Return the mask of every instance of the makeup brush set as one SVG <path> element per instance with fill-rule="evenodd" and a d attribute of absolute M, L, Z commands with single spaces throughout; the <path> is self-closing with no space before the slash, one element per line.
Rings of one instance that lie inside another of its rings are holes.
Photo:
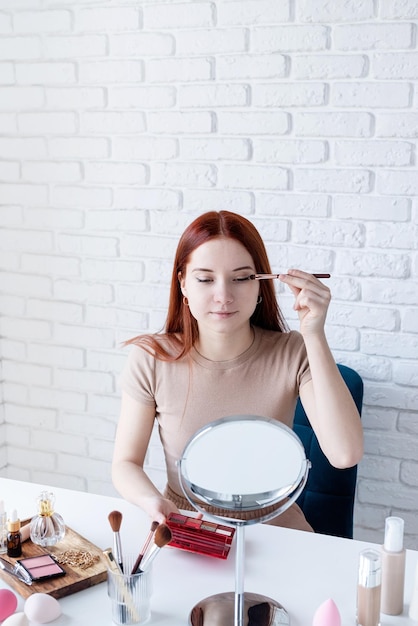
<path fill-rule="evenodd" d="M 172 537 L 171 532 L 167 525 L 153 522 L 145 542 L 138 556 L 127 554 L 123 555 L 121 546 L 120 529 L 122 521 L 122 514 L 118 511 L 113 511 L 107 516 L 113 532 L 113 548 L 108 548 L 103 551 L 108 567 L 108 594 L 112 601 L 112 616 L 115 623 L 124 625 L 146 622 L 150 614 L 150 607 L 149 600 L 151 592 L 151 565 L 162 548 L 168 544 Z"/>
<path fill-rule="evenodd" d="M 122 514 L 118 511 L 112 511 L 108 517 L 113 533 L 113 551 L 109 548 L 103 552 L 107 559 L 110 569 L 121 574 L 134 575 L 148 570 L 160 550 L 170 542 L 172 538 L 172 534 L 169 528 L 166 524 L 160 524 L 153 522 L 145 542 L 135 562 L 130 571 L 125 571 L 121 546 L 120 531 L 122 520 Z"/>

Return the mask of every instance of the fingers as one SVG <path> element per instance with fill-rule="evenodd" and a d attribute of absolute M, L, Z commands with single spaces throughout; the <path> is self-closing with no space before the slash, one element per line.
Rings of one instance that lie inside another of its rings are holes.
<path fill-rule="evenodd" d="M 309 313 L 309 318 L 321 319 L 324 321 L 331 297 L 330 289 L 317 278 L 310 274 L 301 270 L 292 269 L 286 274 L 280 275 L 281 282 L 287 284 L 295 297 L 294 310 L 305 316 Z"/>
<path fill-rule="evenodd" d="M 305 272 L 301 270 L 294 269 L 290 269 L 287 274 L 282 274 L 278 277 L 282 282 L 288 284 L 290 288 L 294 287 L 295 288 L 302 289 L 307 287 L 311 288 L 319 293 L 324 292 L 330 292 L 329 288 L 317 278 L 312 274 Z"/>

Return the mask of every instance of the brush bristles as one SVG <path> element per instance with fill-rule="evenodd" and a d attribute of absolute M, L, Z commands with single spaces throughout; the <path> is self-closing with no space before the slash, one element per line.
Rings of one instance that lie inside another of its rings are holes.
<path fill-rule="evenodd" d="M 166 545 L 170 542 L 172 538 L 172 534 L 170 529 L 167 525 L 163 524 L 159 524 L 155 532 L 154 537 L 154 542 L 160 549 Z"/>
<path fill-rule="evenodd" d="M 118 511 L 113 511 L 108 515 L 108 519 L 110 524 L 113 531 L 114 532 L 119 532 L 121 526 L 122 520 L 122 513 Z"/>
<path fill-rule="evenodd" d="M 150 531 L 151 533 L 155 533 L 156 530 L 159 524 L 157 521 L 153 521 L 151 525 Z"/>

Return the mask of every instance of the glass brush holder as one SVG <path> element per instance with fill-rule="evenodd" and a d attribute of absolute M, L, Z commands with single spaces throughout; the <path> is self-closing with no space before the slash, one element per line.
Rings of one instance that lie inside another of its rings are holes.
<path fill-rule="evenodd" d="M 48 546 L 53 546 L 65 536 L 65 524 L 62 516 L 54 511 L 55 497 L 52 492 L 43 491 L 39 496 L 37 500 L 38 508 L 38 514 L 33 517 L 30 524 L 30 537 L 32 542 L 43 547 Z"/>

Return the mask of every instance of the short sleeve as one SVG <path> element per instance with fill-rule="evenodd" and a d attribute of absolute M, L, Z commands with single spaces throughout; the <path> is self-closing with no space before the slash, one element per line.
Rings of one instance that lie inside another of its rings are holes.
<path fill-rule="evenodd" d="M 119 377 L 118 383 L 120 388 L 137 401 L 148 406 L 155 406 L 155 367 L 156 359 L 144 349 L 138 346 L 133 345 L 128 356 L 126 363 Z"/>

